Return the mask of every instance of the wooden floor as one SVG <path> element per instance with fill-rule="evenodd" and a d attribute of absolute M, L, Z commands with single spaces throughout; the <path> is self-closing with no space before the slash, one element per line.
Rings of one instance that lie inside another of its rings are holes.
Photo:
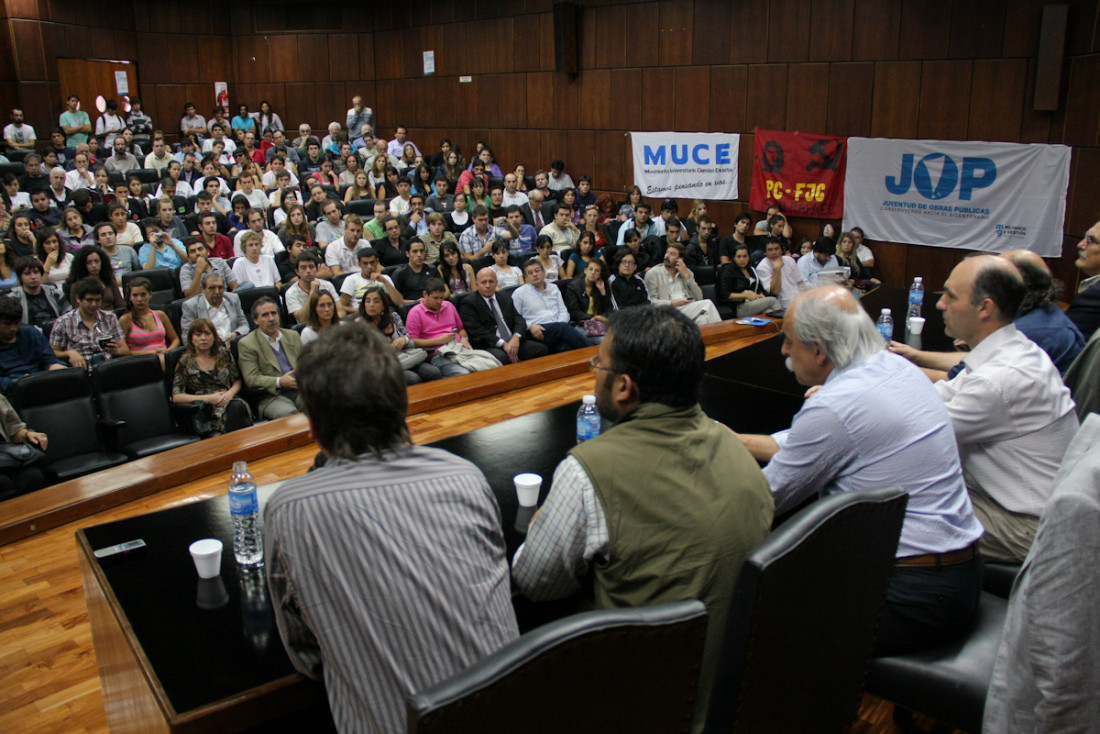
<path fill-rule="evenodd" d="M 225 494 L 226 475 L 222 471 L 0 547 L 0 732 L 108 732 L 88 619 L 83 594 L 74 538 L 76 529 Z M 578 374 L 478 401 L 409 416 L 408 424 L 416 443 L 427 443 L 502 420 L 572 402 L 593 388 L 591 374 Z M 250 463 L 258 483 L 266 483 L 304 473 L 317 450 L 310 444 Z M 859 734 L 888 734 L 898 730 L 892 723 L 892 706 L 867 696 L 858 721 L 850 730 Z M 726 342 L 708 346 L 708 359 L 736 349 L 737 343 Z M 918 720 L 918 730 L 932 731 L 932 722 Z"/>

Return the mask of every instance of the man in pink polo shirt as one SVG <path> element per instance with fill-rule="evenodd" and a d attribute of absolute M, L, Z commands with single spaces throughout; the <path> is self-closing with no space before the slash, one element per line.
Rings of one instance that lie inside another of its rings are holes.
<path fill-rule="evenodd" d="M 457 340 L 468 347 L 469 343 L 464 326 L 454 305 L 446 300 L 446 287 L 442 279 L 430 278 L 425 284 L 422 300 L 409 312 L 406 325 L 408 333 L 415 345 L 428 350 L 431 364 L 439 369 L 445 377 L 468 374 L 469 370 L 454 362 L 445 355 L 438 353 L 437 347 Z"/>

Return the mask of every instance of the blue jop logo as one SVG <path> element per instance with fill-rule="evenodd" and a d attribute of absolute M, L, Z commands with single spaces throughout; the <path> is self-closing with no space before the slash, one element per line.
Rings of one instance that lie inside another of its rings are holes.
<path fill-rule="evenodd" d="M 903 155 L 900 176 L 887 176 L 884 184 L 890 193 L 897 195 L 906 194 L 912 185 L 925 198 L 932 200 L 939 200 L 948 196 L 958 187 L 960 200 L 970 200 L 974 190 L 991 186 L 996 179 L 997 171 L 995 162 L 988 158 L 963 157 L 960 175 L 960 167 L 952 158 L 942 153 L 930 153 L 919 160 L 914 167 L 914 154 L 908 153 Z M 942 159 L 942 167 L 938 181 L 934 185 L 928 163 L 935 164 Z"/>

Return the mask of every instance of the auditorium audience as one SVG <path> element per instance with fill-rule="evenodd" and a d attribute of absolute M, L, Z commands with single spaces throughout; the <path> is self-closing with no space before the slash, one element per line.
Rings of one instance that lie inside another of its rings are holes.
<path fill-rule="evenodd" d="M 77 306 L 78 298 L 75 294 L 75 285 L 82 280 L 89 277 L 96 279 L 102 284 L 102 290 L 100 294 L 101 306 L 105 311 L 113 311 L 124 307 L 125 303 L 109 258 L 100 247 L 86 247 L 76 251 L 65 286 L 68 293 L 70 302 L 73 306 Z"/>
<path fill-rule="evenodd" d="M 748 244 L 736 244 L 733 249 L 733 263 L 722 266 L 718 274 L 717 292 L 719 299 L 731 302 L 734 306 L 738 318 L 779 310 L 779 302 L 777 297 L 766 295 L 756 270 L 750 263 L 750 253 Z"/>
<path fill-rule="evenodd" d="M 634 306 L 645 305 L 650 303 L 649 293 L 642 278 L 637 277 L 638 265 L 638 257 L 629 246 L 618 250 L 614 259 L 615 273 L 611 275 L 608 284 L 610 288 L 612 303 L 614 310 L 621 310 Z"/>
<path fill-rule="evenodd" d="M 582 277 L 575 278 L 568 283 L 564 296 L 571 322 L 578 331 L 582 332 L 594 343 L 601 343 L 608 318 L 613 309 L 610 289 L 608 285 L 609 271 L 605 262 L 598 258 L 592 258 L 585 266 Z"/>
<path fill-rule="evenodd" d="M 67 360 L 72 367 L 90 367 L 104 360 L 129 355 L 129 350 L 117 317 L 112 311 L 101 309 L 105 285 L 93 275 L 76 281 L 71 293 L 76 305 L 75 309 L 64 314 L 56 320 L 50 333 L 50 343 L 57 358 Z"/>
<path fill-rule="evenodd" d="M 526 283 L 513 292 L 512 299 L 516 309 L 527 325 L 528 332 L 532 338 L 545 344 L 551 354 L 591 346 L 595 343 L 574 329 L 560 289 L 556 286 L 547 282 L 543 266 L 536 257 L 528 261 L 524 267 Z M 548 245 L 540 236 L 540 245 Z"/>
<path fill-rule="evenodd" d="M 226 292 L 226 279 L 214 269 L 203 274 L 201 281 L 201 292 L 185 301 L 182 306 L 181 331 L 188 334 L 191 322 L 200 318 L 208 319 L 213 323 L 220 339 L 227 342 L 239 338 L 248 333 L 249 329 L 247 320 L 242 308 L 239 296 L 231 292 Z"/>
<path fill-rule="evenodd" d="M 474 284 L 474 274 L 471 265 L 463 261 L 458 246 L 452 243 L 445 243 L 440 249 L 441 255 L 436 267 L 438 277 L 447 285 L 448 297 L 455 297 L 471 291 Z"/>

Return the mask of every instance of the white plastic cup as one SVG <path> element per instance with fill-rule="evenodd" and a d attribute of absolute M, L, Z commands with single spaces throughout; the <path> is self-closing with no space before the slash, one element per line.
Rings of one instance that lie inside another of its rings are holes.
<path fill-rule="evenodd" d="M 532 473 L 524 473 L 514 476 L 514 482 L 520 507 L 533 507 L 537 505 L 538 498 L 542 483 L 542 476 Z"/>
<path fill-rule="evenodd" d="M 911 334 L 918 335 L 922 333 L 926 321 L 924 317 L 912 316 L 909 320 L 909 330 Z"/>
<path fill-rule="evenodd" d="M 200 539 L 192 543 L 189 548 L 197 572 L 200 578 L 208 579 L 218 577 L 220 572 L 223 544 L 219 539 Z"/>

